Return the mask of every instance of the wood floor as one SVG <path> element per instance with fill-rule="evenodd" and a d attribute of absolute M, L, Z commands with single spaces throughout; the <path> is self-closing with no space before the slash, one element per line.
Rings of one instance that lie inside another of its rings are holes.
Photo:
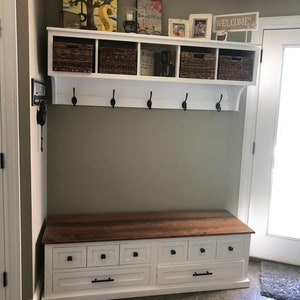
<path fill-rule="evenodd" d="M 218 291 L 193 293 L 179 294 L 159 296 L 133 298 L 130 299 L 134 300 L 270 300 L 274 298 L 268 298 L 260 295 L 260 261 L 250 260 L 249 265 L 249 270 L 248 275 L 251 282 L 249 288 Z"/>

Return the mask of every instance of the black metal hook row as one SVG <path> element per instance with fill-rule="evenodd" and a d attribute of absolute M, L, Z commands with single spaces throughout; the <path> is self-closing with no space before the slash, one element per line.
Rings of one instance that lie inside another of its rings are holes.
<path fill-rule="evenodd" d="M 77 103 L 77 99 L 76 94 L 75 87 L 73 87 L 73 95 L 71 99 L 71 101 L 74 107 Z M 113 89 L 113 95 L 110 101 L 110 104 L 112 108 L 115 108 L 116 104 L 115 93 L 115 89 Z M 149 110 L 153 109 L 152 108 L 152 91 L 150 91 L 150 96 L 146 103 Z M 182 108 L 185 112 L 187 110 L 187 106 L 188 94 L 187 92 L 186 95 L 185 99 L 182 103 Z M 221 94 L 220 99 L 216 104 L 216 109 L 219 113 L 221 110 L 221 102 L 223 98 L 223 94 Z"/>

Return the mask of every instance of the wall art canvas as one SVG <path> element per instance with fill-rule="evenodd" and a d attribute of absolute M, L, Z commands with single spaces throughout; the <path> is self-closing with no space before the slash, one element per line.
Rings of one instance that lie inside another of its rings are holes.
<path fill-rule="evenodd" d="M 137 18 L 138 28 L 137 33 L 144 34 L 161 35 L 162 33 L 162 0 L 137 0 Z"/>
<path fill-rule="evenodd" d="M 110 31 L 117 31 L 117 0 L 62 0 L 62 27 L 69 28 L 87 29 L 91 30 Z"/>

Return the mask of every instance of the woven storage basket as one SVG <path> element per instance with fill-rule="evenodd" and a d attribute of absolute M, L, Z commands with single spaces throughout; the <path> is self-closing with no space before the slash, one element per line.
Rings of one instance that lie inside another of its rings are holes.
<path fill-rule="evenodd" d="M 218 74 L 218 79 L 224 80 L 247 81 L 252 81 L 253 69 L 253 58 L 249 57 L 236 56 L 226 55 L 220 55 L 219 61 Z"/>
<path fill-rule="evenodd" d="M 180 77 L 183 78 L 209 79 L 214 79 L 215 75 L 216 55 L 215 53 L 203 53 L 199 52 L 181 51 L 180 68 Z"/>
<path fill-rule="evenodd" d="M 126 48 L 104 47 L 100 47 L 99 56 L 99 72 L 102 73 L 112 74 L 137 75 L 137 49 Z"/>
<path fill-rule="evenodd" d="M 90 44 L 70 41 L 57 41 L 53 40 L 53 71 L 78 72 L 82 72 L 91 73 L 93 72 L 94 50 L 94 44 Z"/>

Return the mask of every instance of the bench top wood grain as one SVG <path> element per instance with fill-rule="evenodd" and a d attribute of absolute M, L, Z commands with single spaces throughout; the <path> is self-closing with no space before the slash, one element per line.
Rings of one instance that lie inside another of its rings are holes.
<path fill-rule="evenodd" d="M 254 233 L 254 231 L 226 210 L 205 210 L 203 211 L 178 211 L 144 212 L 117 213 L 74 215 L 70 215 L 48 216 L 43 237 L 43 244 L 75 243 L 82 242 L 90 242 L 143 239 L 183 237 L 237 234 L 245 234 Z"/>

